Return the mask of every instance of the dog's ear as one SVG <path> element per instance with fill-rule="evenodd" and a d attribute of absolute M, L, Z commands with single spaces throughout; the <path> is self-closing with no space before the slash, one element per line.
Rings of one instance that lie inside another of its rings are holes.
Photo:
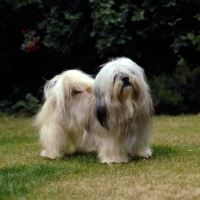
<path fill-rule="evenodd" d="M 97 99 L 96 100 L 94 107 L 94 113 L 99 122 L 104 128 L 109 129 L 108 123 L 107 120 L 107 112 L 105 99 L 102 97 Z"/>

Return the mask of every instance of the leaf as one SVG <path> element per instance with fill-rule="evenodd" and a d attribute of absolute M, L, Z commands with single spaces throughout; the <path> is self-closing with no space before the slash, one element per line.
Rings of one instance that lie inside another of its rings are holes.
<path fill-rule="evenodd" d="M 145 20 L 144 14 L 144 10 L 140 10 L 140 11 L 135 12 L 131 19 L 131 21 L 140 21 Z"/>

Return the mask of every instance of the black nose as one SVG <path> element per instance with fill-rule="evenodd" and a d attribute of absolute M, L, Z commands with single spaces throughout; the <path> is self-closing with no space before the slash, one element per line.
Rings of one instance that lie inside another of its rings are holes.
<path fill-rule="evenodd" d="M 129 77 L 127 76 L 123 76 L 122 79 L 123 82 L 125 83 L 129 83 Z"/>

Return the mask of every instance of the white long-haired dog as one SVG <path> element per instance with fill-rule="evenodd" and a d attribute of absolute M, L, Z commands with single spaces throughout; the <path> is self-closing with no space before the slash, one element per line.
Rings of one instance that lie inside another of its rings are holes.
<path fill-rule="evenodd" d="M 39 126 L 40 139 L 43 149 L 41 152 L 41 156 L 47 157 L 52 159 L 61 157 L 67 153 L 69 143 L 73 144 L 77 152 L 84 152 L 97 151 L 99 159 L 103 163 L 122 162 L 126 162 L 135 157 L 141 157 L 146 158 L 150 157 L 152 153 L 150 148 L 150 144 L 152 127 L 152 121 L 151 121 L 153 109 L 152 100 L 149 92 L 149 88 L 145 80 L 143 69 L 128 58 L 120 58 L 111 61 L 102 66 L 102 68 L 95 79 L 88 75 L 78 70 L 68 70 L 56 76 L 51 80 L 47 82 L 44 88 L 44 93 L 45 101 L 41 109 L 35 118 L 35 125 Z"/>

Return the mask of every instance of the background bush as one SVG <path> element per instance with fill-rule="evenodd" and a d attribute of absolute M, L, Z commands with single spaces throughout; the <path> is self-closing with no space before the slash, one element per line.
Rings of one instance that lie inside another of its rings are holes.
<path fill-rule="evenodd" d="M 132 59 L 144 68 L 151 87 L 157 113 L 177 114 L 184 113 L 196 113 L 200 112 L 200 94 L 199 96 L 200 81 L 200 10 L 199 12 L 200 1 L 196 0 L 158 0 L 154 1 L 148 0 L 137 0 L 133 1 L 129 0 L 118 0 L 114 1 L 110 0 L 59 0 L 55 1 L 39 0 L 17 0 L 13 1 L 5 0 L 0 0 L 0 79 L 2 82 L 0 86 L 1 91 L 0 96 L 2 109 L 13 106 L 21 100 L 26 101 L 26 94 L 30 93 L 41 100 L 41 94 L 39 89 L 43 86 L 46 80 L 66 69 L 73 68 L 79 68 L 88 73 L 96 75 L 97 71 L 96 68 L 101 64 L 105 62 L 112 57 L 126 56 Z M 26 36 L 33 32 L 32 38 L 28 41 Z M 35 38 L 37 38 L 37 45 Z"/>

